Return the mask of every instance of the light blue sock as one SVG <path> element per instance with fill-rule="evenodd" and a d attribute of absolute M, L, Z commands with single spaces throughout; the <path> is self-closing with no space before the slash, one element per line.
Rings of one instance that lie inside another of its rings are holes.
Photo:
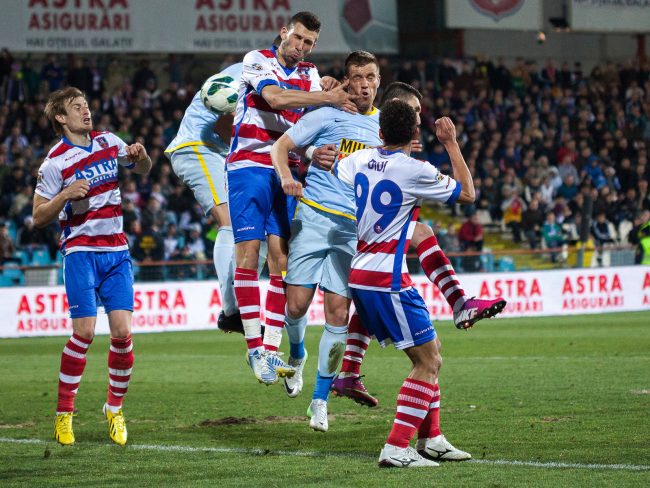
<path fill-rule="evenodd" d="M 228 226 L 220 227 L 215 240 L 213 255 L 214 264 L 219 284 L 222 301 L 222 308 L 225 314 L 229 316 L 235 314 L 238 309 L 237 302 L 234 291 L 234 241 L 232 227 Z"/>
<path fill-rule="evenodd" d="M 316 400 L 318 399 L 322 400 L 327 401 L 328 399 L 330 388 L 335 376 L 328 377 L 324 377 L 317 373 L 316 378 L 314 390 L 312 397 L 312 400 Z"/>
<path fill-rule="evenodd" d="M 329 389 L 333 381 L 345 350 L 345 345 L 347 334 L 347 325 L 339 326 L 333 326 L 326 323 L 324 327 L 319 346 L 318 371 L 313 395 L 313 399 L 318 399 L 327 400 L 329 393 Z"/>
<path fill-rule="evenodd" d="M 301 359 L 305 357 L 304 342 L 305 331 L 307 324 L 307 319 L 306 315 L 296 319 L 290 317 L 285 308 L 285 327 L 290 343 L 290 356 L 295 359 Z"/>

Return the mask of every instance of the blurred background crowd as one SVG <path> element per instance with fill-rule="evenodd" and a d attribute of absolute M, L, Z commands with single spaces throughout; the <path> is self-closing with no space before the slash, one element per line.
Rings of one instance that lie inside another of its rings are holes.
<path fill-rule="evenodd" d="M 649 237 L 650 209 L 648 147 L 650 140 L 650 64 L 606 62 L 584 72 L 580 63 L 556 65 L 550 60 L 542 65 L 518 59 L 508 65 L 499 59 L 440 59 L 398 60 L 381 57 L 382 87 L 397 80 L 412 84 L 423 93 L 421 136 L 425 151 L 417 156 L 450 173 L 449 158 L 434 136 L 434 119 L 448 115 L 456 124 L 461 148 L 475 179 L 478 200 L 452 225 L 435 225 L 442 245 L 447 252 L 483 249 L 484 232 L 501 232 L 518 245 L 535 249 L 590 242 L 596 245 L 623 244 L 638 246 L 637 263 L 644 259 L 642 240 Z M 110 130 L 129 143 L 139 141 L 145 145 L 155 165 L 150 175 L 140 177 L 123 170 L 120 183 L 124 202 L 124 225 L 135 261 L 190 260 L 210 259 L 217 228 L 210 218 L 204 216 L 189 190 L 176 178 L 163 152 L 176 133 L 187 105 L 206 77 L 237 61 L 229 56 L 209 63 L 191 56 L 168 58 L 52 56 L 36 60 L 16 57 L 2 49 L 0 63 L 0 261 L 56 260 L 59 229 L 56 223 L 44 229 L 35 229 L 31 218 L 32 198 L 38 167 L 57 139 L 42 111 L 49 92 L 73 84 L 88 95 L 96 130 Z M 316 59 L 321 72 L 340 79 L 344 76 L 342 59 Z M 480 261 L 465 267 L 480 269 Z"/>

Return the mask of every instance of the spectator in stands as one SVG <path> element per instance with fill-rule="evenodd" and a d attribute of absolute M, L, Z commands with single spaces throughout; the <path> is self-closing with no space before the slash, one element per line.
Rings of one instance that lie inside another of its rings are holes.
<path fill-rule="evenodd" d="M 597 248 L 592 261 L 592 266 L 596 265 L 601 266 L 609 266 L 611 257 L 607 247 L 616 243 L 616 232 L 613 224 L 608 220 L 605 212 L 601 212 L 596 215 L 596 219 L 592 222 L 591 229 L 591 233 L 594 239 L 595 244 Z"/>
<path fill-rule="evenodd" d="M 61 88 L 65 79 L 65 70 L 59 63 L 55 55 L 49 55 L 46 62 L 41 71 L 41 79 L 46 82 L 49 92 L 53 92 Z"/>
<path fill-rule="evenodd" d="M 16 248 L 9 234 L 9 223 L 4 222 L 0 224 L 0 265 L 10 261 L 16 261 L 14 257 L 14 253 Z"/>
<path fill-rule="evenodd" d="M 522 228 L 531 249 L 537 249 L 539 246 L 541 234 L 541 229 L 544 223 L 544 213 L 540 206 L 538 198 L 533 198 L 527 208 L 522 215 Z"/>
<path fill-rule="evenodd" d="M 574 198 L 578 191 L 577 181 L 572 174 L 567 174 L 563 180 L 562 184 L 557 191 L 557 195 L 567 200 Z"/>
<path fill-rule="evenodd" d="M 523 213 L 526 208 L 526 204 L 520 196 L 516 188 L 508 187 L 504 187 L 502 192 L 503 200 L 501 207 L 503 214 L 503 221 L 505 226 L 509 228 L 512 232 L 514 242 L 517 243 L 521 242 L 521 226 Z"/>
<path fill-rule="evenodd" d="M 565 243 L 561 227 L 557 224 L 554 212 L 549 212 L 546 217 L 546 221 L 542 227 L 541 233 L 546 248 L 554 249 L 562 247 Z M 551 252 L 551 260 L 556 263 L 558 256 L 558 252 Z"/>
<path fill-rule="evenodd" d="M 164 260 L 164 241 L 157 229 L 153 227 L 143 228 L 138 221 L 133 221 L 131 229 L 131 239 L 132 237 L 131 253 L 135 260 L 141 263 L 154 263 Z M 143 266 L 140 271 L 140 278 L 144 281 L 158 281 L 163 278 L 162 267 L 157 266 Z"/>
<path fill-rule="evenodd" d="M 459 246 L 462 251 L 469 251 L 482 252 L 484 235 L 482 226 L 479 221 L 477 213 L 467 217 L 467 218 L 460 228 L 458 235 Z M 481 270 L 481 265 L 480 256 L 468 256 L 463 259 L 463 267 L 465 271 L 475 272 Z"/>

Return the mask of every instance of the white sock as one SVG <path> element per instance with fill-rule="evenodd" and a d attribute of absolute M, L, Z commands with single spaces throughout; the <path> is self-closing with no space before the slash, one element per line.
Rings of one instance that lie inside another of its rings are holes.
<path fill-rule="evenodd" d="M 235 314 L 238 310 L 237 302 L 234 291 L 234 269 L 235 265 L 234 260 L 234 241 L 232 227 L 227 226 L 220 227 L 215 240 L 213 256 L 215 269 L 219 282 L 219 286 L 222 299 L 222 308 L 225 314 L 229 316 Z"/>

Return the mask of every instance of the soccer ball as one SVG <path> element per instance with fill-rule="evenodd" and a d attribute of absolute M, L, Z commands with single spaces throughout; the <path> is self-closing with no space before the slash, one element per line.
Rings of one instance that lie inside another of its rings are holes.
<path fill-rule="evenodd" d="M 350 50 L 356 50 L 363 49 L 372 52 L 397 52 L 398 40 L 396 2 L 387 2 L 383 0 L 339 0 L 338 7 L 341 31 Z"/>
<path fill-rule="evenodd" d="M 239 81 L 228 75 L 223 73 L 219 73 L 208 78 L 204 83 L 201 89 L 201 99 L 208 110 L 218 114 L 231 113 L 235 111 L 238 95 Z"/>

